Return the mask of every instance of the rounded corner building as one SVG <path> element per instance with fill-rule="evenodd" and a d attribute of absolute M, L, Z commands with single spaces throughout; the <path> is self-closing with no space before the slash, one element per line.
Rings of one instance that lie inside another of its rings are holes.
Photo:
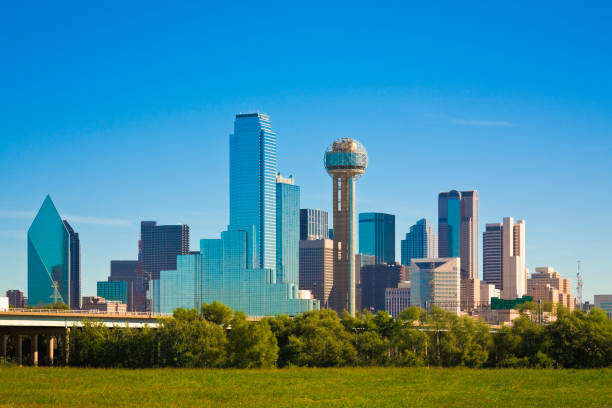
<path fill-rule="evenodd" d="M 334 255 L 333 268 L 333 284 L 330 296 L 331 307 L 340 314 L 346 309 L 353 316 L 355 312 L 355 180 L 364 174 L 367 166 L 368 158 L 366 150 L 362 144 L 352 138 L 342 138 L 335 141 L 329 146 L 324 155 L 324 164 L 327 171 L 333 180 L 333 251 Z"/>

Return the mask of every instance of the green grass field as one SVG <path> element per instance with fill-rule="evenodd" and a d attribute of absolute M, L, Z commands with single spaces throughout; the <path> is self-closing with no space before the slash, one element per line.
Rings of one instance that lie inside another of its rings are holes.
<path fill-rule="evenodd" d="M 411 406 L 494 407 L 498 406 L 585 407 L 612 407 L 612 370 L 530 370 L 510 369 L 500 370 L 369 368 L 323 369 L 237 370 L 152 369 L 148 370 L 53 368 L 12 368 L 0 367 L 0 406 L 199 406 L 222 407 L 311 407 L 358 406 L 362 407 Z"/>

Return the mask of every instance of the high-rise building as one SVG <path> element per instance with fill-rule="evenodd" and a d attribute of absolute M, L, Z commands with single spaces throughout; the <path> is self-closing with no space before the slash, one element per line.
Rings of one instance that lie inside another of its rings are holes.
<path fill-rule="evenodd" d="M 128 311 L 145 311 L 145 306 L 144 301 L 145 297 L 144 295 L 145 291 L 143 278 L 141 272 L 139 275 L 139 261 L 135 260 L 111 260 L 110 265 L 111 273 L 107 281 L 116 282 L 126 282 L 127 288 L 127 299 L 126 303 Z"/>
<path fill-rule="evenodd" d="M 505 217 L 502 223 L 487 224 L 483 237 L 483 280 L 490 284 L 494 284 L 496 288 L 500 290 L 502 298 L 507 299 L 519 298 L 526 294 L 527 270 L 525 266 L 525 220 L 520 220 L 515 223 L 513 217 Z"/>
<path fill-rule="evenodd" d="M 248 266 L 255 263 L 255 253 L 249 249 L 249 235 L 254 231 L 229 230 L 221 233 L 221 239 L 201 239 L 200 244 L 200 253 L 177 256 L 177 270 L 162 271 L 159 283 L 159 310 L 163 313 L 170 313 L 178 307 L 191 308 L 198 308 L 204 303 L 220 302 L 235 310 L 244 312 L 247 316 L 272 316 L 278 314 L 294 315 L 319 308 L 319 301 L 299 293 L 297 285 L 290 283 L 277 283 L 275 269 L 252 268 Z"/>
<path fill-rule="evenodd" d="M 189 227 L 186 225 L 157 225 L 155 221 L 141 221 L 141 259 L 143 271 L 146 277 L 153 279 L 159 279 L 159 274 L 161 270 L 172 270 L 176 269 L 176 255 L 189 254 Z"/>
<path fill-rule="evenodd" d="M 331 307 L 340 314 L 345 310 L 354 315 L 356 302 L 355 291 L 355 180 L 365 173 L 367 165 L 367 153 L 364 147 L 358 142 L 349 138 L 342 138 L 333 142 L 325 153 L 325 167 L 332 178 L 333 204 L 333 230 L 334 252 L 334 281 L 330 298 Z"/>
<path fill-rule="evenodd" d="M 410 231 L 405 235 L 405 239 L 401 241 L 401 261 L 402 265 L 409 266 L 412 258 L 434 258 L 438 257 L 438 236 L 434 233 L 434 229 L 429 223 L 427 219 L 420 219 L 414 225 L 410 227 Z"/>
<path fill-rule="evenodd" d="M 395 215 L 383 213 L 376 213 L 359 213 L 359 253 L 367 255 L 374 255 L 376 264 L 387 263 L 395 263 Z"/>
<path fill-rule="evenodd" d="M 57 302 L 61 302 L 67 305 L 71 305 L 70 296 L 70 266 L 71 262 L 70 251 L 70 235 L 49 195 L 48 194 L 28 231 L 27 241 L 28 263 L 28 303 L 35 306 L 51 304 Z"/>
<path fill-rule="evenodd" d="M 230 224 L 233 229 L 248 231 L 250 246 L 256 251 L 255 264 L 248 267 L 276 270 L 276 201 L 277 147 L 276 134 L 272 131 L 269 115 L 257 113 L 237 114 L 234 123 L 234 133 L 230 135 Z"/>
<path fill-rule="evenodd" d="M 300 190 L 299 186 L 295 185 L 293 177 L 284 178 L 278 173 L 276 181 L 276 252 L 277 261 L 276 265 L 277 283 L 291 283 L 297 285 L 299 284 L 299 246 L 300 224 L 300 211 L 299 207 L 300 199 Z"/>
<path fill-rule="evenodd" d="M 329 212 L 317 209 L 300 209 L 300 240 L 309 240 L 332 239 L 329 237 L 328 218 L 328 213 Z"/>
<path fill-rule="evenodd" d="M 362 310 L 361 295 L 361 282 L 360 284 L 361 276 L 361 267 L 368 265 L 375 265 L 375 256 L 358 253 L 355 256 L 355 306 L 357 311 Z"/>
<path fill-rule="evenodd" d="M 460 308 L 460 257 L 448 258 L 412 259 L 411 268 L 411 305 L 430 310 L 432 306 L 437 306 L 443 309 L 459 314 Z"/>
<path fill-rule="evenodd" d="M 555 304 L 560 303 L 571 311 L 574 309 L 575 302 L 571 290 L 571 283 L 569 279 L 564 278 L 551 267 L 537 267 L 535 273 L 532 273 L 531 278 L 527 279 L 527 295 L 532 297 L 534 302 L 551 302 Z"/>
<path fill-rule="evenodd" d="M 477 191 L 464 191 L 460 192 L 453 190 L 449 192 L 440 192 L 438 202 L 438 253 L 440 258 L 461 257 L 461 278 L 478 278 L 478 198 Z"/>
<path fill-rule="evenodd" d="M 15 308 L 23 308 L 28 305 L 27 304 L 27 299 L 24 295 L 23 291 L 19 290 L 9 290 L 5 293 L 9 300 L 9 305 Z"/>
<path fill-rule="evenodd" d="M 333 241 L 328 239 L 320 239 L 318 240 L 300 240 L 299 245 L 299 288 L 311 291 L 315 299 L 318 299 L 322 308 L 329 308 L 329 298 L 333 283 Z"/>
<path fill-rule="evenodd" d="M 108 301 L 117 301 L 127 305 L 128 297 L 128 283 L 125 281 L 97 281 L 97 296 L 105 299 Z"/>
<path fill-rule="evenodd" d="M 81 256 L 79 234 L 75 232 L 67 221 L 63 219 L 63 222 L 69 234 L 70 258 L 70 309 L 80 309 L 81 299 Z"/>
<path fill-rule="evenodd" d="M 410 302 L 411 284 L 409 281 L 398 282 L 398 288 L 385 288 L 385 310 L 392 316 L 396 318 L 398 317 L 400 313 L 411 306 Z"/>
<path fill-rule="evenodd" d="M 360 283 L 361 289 L 361 308 L 374 312 L 381 310 L 385 310 L 385 292 L 387 288 L 397 288 L 399 282 L 404 281 L 404 266 L 396 263 L 390 264 L 384 264 L 366 265 L 361 268 L 361 274 Z"/>
<path fill-rule="evenodd" d="M 503 260 L 502 283 L 501 295 L 503 299 L 512 299 L 519 298 L 527 293 L 527 279 L 528 271 L 525 265 L 525 220 L 520 220 L 515 223 L 512 217 L 504 217 L 502 231 L 503 235 Z"/>
<path fill-rule="evenodd" d="M 483 280 L 488 283 L 493 285 L 501 291 L 503 282 L 503 223 L 495 223 L 493 224 L 486 224 L 486 228 L 483 234 Z"/>

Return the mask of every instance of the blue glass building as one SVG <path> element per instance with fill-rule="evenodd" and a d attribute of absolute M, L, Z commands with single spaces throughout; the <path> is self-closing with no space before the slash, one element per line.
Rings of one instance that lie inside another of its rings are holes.
<path fill-rule="evenodd" d="M 229 148 L 230 158 L 230 226 L 246 231 L 251 231 L 248 238 L 256 252 L 254 267 L 272 269 L 276 269 L 276 180 L 277 168 L 276 145 L 276 135 L 271 129 L 270 119 L 268 115 L 257 113 L 237 114 L 234 123 L 234 133 L 230 135 L 230 144 Z"/>
<path fill-rule="evenodd" d="M 401 265 L 410 266 L 411 258 L 437 258 L 438 254 L 437 245 L 438 240 L 433 228 L 429 223 L 427 219 L 420 219 L 415 224 L 410 227 L 410 231 L 405 235 L 405 239 L 401 241 Z"/>
<path fill-rule="evenodd" d="M 246 266 L 254 261 L 254 255 L 248 249 L 250 231 L 230 230 L 221 233 L 221 239 L 201 239 L 199 254 L 181 255 L 177 256 L 177 271 L 162 271 L 160 276 L 159 311 L 163 313 L 170 313 L 178 307 L 199 308 L 204 303 L 220 302 L 235 310 L 239 310 L 250 316 L 270 316 L 278 314 L 294 315 L 319 308 L 319 301 L 312 299 L 298 299 L 298 285 L 290 283 L 277 283 L 275 270 L 270 269 L 250 268 Z"/>
<path fill-rule="evenodd" d="M 128 301 L 128 281 L 97 281 L 97 296 L 102 297 L 107 300 L 114 301 L 118 301 L 127 305 Z"/>
<path fill-rule="evenodd" d="M 50 304 L 60 302 L 70 305 L 70 235 L 49 195 L 48 194 L 28 231 L 27 238 L 28 268 L 28 304 L 33 306 Z"/>
<path fill-rule="evenodd" d="M 438 213 L 439 245 L 439 255 L 441 258 L 456 257 L 460 257 L 460 238 L 461 216 L 461 195 L 457 190 L 453 190 L 447 193 L 440 193 L 438 204 L 439 209 Z"/>
<path fill-rule="evenodd" d="M 376 264 L 395 262 L 395 216 L 390 214 L 380 213 L 359 213 L 359 253 L 374 256 Z"/>
<path fill-rule="evenodd" d="M 276 265 L 276 279 L 278 283 L 291 283 L 299 286 L 299 250 L 300 228 L 300 190 L 299 186 L 295 185 L 293 177 L 287 178 L 283 178 L 280 174 L 277 176 L 276 189 L 276 218 L 276 256 L 277 260 Z"/>

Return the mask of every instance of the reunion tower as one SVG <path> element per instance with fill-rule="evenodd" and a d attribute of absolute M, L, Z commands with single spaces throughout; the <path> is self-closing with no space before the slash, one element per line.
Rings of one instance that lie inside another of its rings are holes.
<path fill-rule="evenodd" d="M 342 138 L 333 142 L 325 153 L 324 160 L 325 167 L 333 180 L 333 259 L 333 284 L 330 296 L 330 306 L 340 314 L 346 309 L 353 316 L 355 312 L 355 180 L 365 173 L 368 159 L 367 153 L 363 145 L 357 141 L 350 138 Z"/>

